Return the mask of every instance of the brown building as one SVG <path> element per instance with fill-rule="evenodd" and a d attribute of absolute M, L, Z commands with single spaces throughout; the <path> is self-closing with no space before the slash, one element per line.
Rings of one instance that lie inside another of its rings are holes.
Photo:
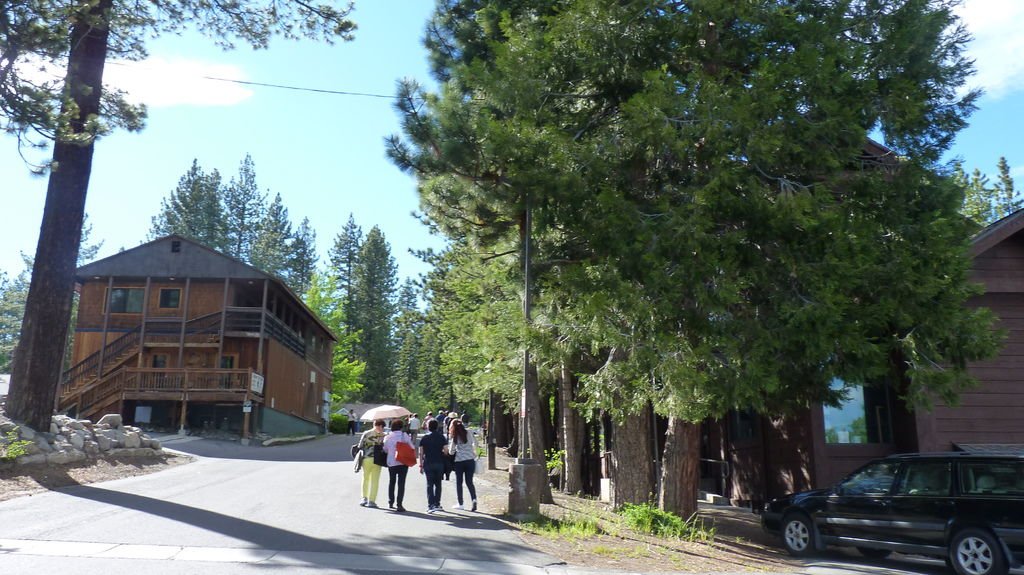
<path fill-rule="evenodd" d="M 82 418 L 96 418 L 106 413 L 121 413 L 127 422 L 182 429 L 220 429 L 244 434 L 259 431 L 273 434 L 322 432 L 331 382 L 331 358 L 336 337 L 280 279 L 181 236 L 168 236 L 78 268 L 75 281 L 79 299 L 71 365 L 62 378 L 58 408 Z"/>
<path fill-rule="evenodd" d="M 871 459 L 895 453 L 964 450 L 1024 450 L 1024 345 L 1024 209 L 987 227 L 973 239 L 971 279 L 985 289 L 967 305 L 989 307 L 999 319 L 998 325 L 1008 336 L 998 357 L 968 367 L 981 385 L 960 395 L 960 405 L 952 408 L 938 401 L 932 410 L 909 410 L 888 387 L 854 387 L 848 401 L 838 408 L 817 405 L 794 417 L 772 418 L 751 412 L 732 412 L 724 420 L 708 421 L 702 426 L 702 479 L 705 489 L 724 495 L 737 504 L 758 506 L 764 500 L 794 491 L 828 486 Z"/>

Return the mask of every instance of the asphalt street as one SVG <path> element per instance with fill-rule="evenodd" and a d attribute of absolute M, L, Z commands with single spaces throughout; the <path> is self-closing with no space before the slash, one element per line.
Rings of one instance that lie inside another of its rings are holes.
<path fill-rule="evenodd" d="M 228 442 L 164 436 L 165 447 L 197 456 L 196 462 L 154 474 L 98 484 L 77 486 L 0 503 L 0 575 L 36 574 L 46 572 L 166 575 L 244 575 L 272 573 L 305 574 L 340 573 L 344 574 L 419 573 L 518 575 L 585 575 L 616 572 L 567 567 L 556 558 L 529 548 L 499 520 L 482 512 L 452 511 L 454 482 L 444 483 L 443 503 L 448 510 L 440 514 L 426 514 L 425 480 L 410 469 L 404 513 L 387 511 L 387 476 L 382 476 L 377 510 L 358 506 L 361 476 L 353 472 L 349 449 L 355 439 L 349 436 L 331 436 L 303 443 L 266 447 L 248 447 Z M 834 551 L 806 561 L 795 573 L 819 575 L 951 575 L 940 560 L 896 555 L 887 560 L 868 560 L 851 551 Z M 476 481 L 481 492 L 502 496 L 506 490 L 483 476 Z"/>

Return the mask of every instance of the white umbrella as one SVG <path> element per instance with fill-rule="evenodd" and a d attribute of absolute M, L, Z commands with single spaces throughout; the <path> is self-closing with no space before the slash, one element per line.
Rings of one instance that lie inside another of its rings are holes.
<path fill-rule="evenodd" d="M 361 416 L 359 420 L 366 421 L 372 421 L 376 419 L 384 419 L 400 417 L 411 415 L 410 411 L 404 407 L 393 405 L 381 405 L 365 411 Z"/>

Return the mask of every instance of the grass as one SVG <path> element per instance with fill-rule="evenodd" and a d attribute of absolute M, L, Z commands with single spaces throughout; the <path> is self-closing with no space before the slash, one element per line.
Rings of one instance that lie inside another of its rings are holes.
<path fill-rule="evenodd" d="M 535 520 L 519 524 L 523 530 L 533 534 L 553 538 L 578 539 L 593 537 L 600 534 L 602 531 L 596 520 L 587 517 L 577 516 L 568 516 L 563 519 L 554 519 L 546 516 L 542 516 Z"/>
<path fill-rule="evenodd" d="M 619 512 L 629 527 L 637 531 L 661 537 L 679 539 L 691 542 L 709 542 L 713 540 L 715 532 L 714 527 L 707 527 L 702 520 L 695 515 L 685 520 L 680 517 L 669 512 L 663 511 L 650 504 L 643 504 L 639 505 L 627 504 Z"/>

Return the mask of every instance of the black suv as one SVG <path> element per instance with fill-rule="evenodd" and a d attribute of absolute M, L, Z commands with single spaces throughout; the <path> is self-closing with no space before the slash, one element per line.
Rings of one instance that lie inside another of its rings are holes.
<path fill-rule="evenodd" d="M 868 463 L 831 488 L 803 492 L 772 500 L 765 505 L 761 520 L 765 531 L 780 535 L 789 553 L 800 556 L 824 549 L 826 545 L 855 547 L 867 557 L 883 558 L 893 551 L 942 557 L 960 575 L 1004 575 L 1010 567 L 1020 566 L 1024 556 L 1024 455 L 949 453 L 895 455 Z"/>

